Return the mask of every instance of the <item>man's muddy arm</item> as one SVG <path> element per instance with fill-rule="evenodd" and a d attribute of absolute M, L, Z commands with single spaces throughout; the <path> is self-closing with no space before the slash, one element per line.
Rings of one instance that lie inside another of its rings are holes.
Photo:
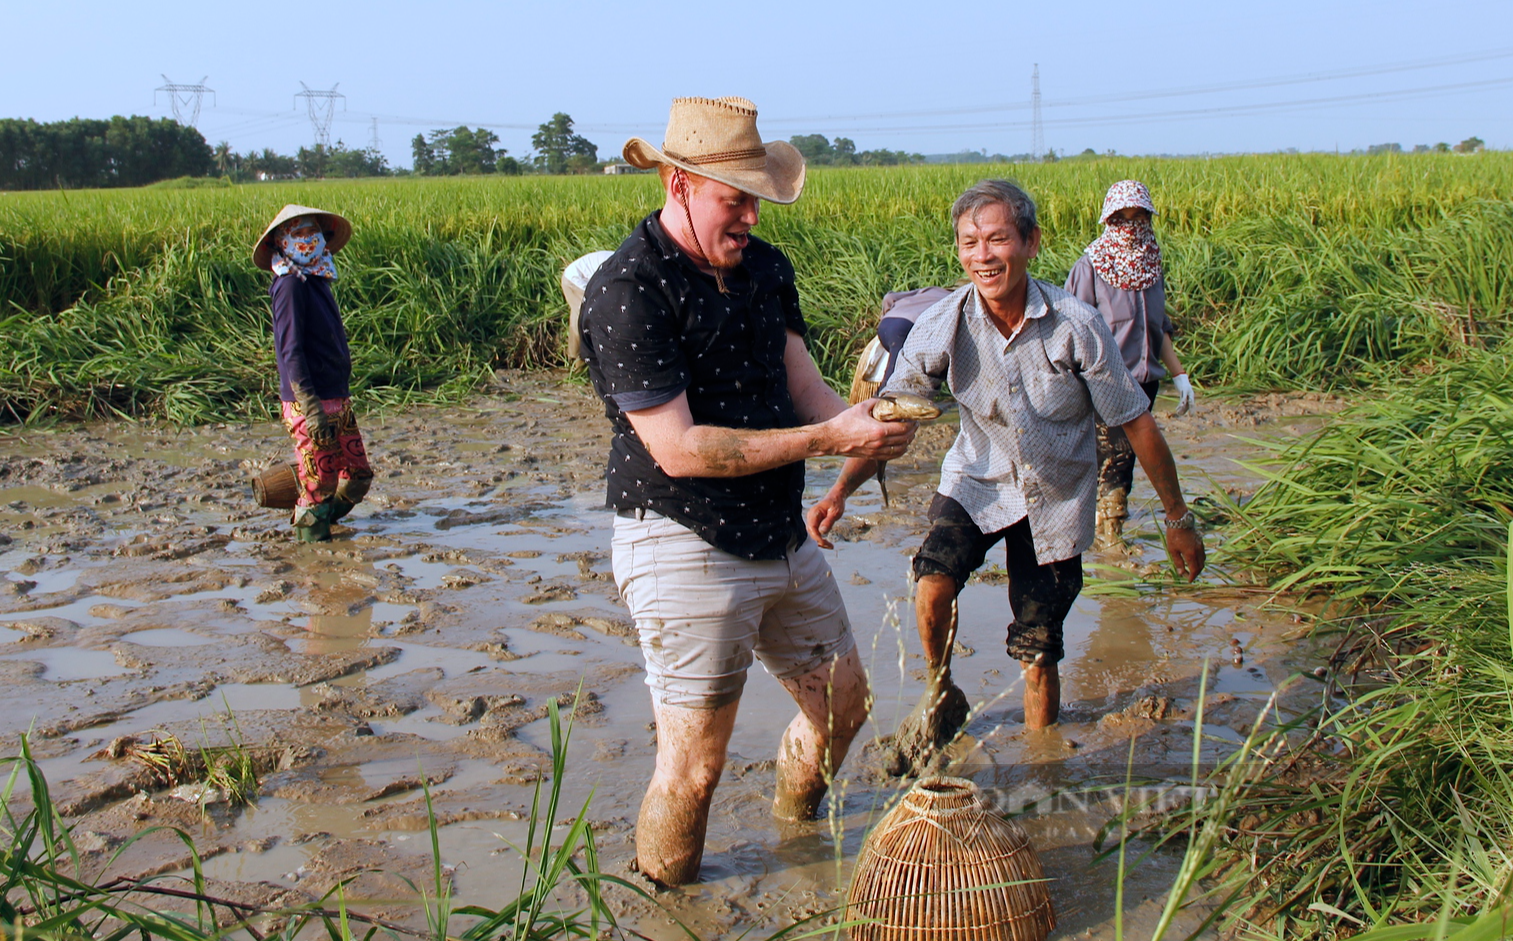
<path fill-rule="evenodd" d="M 656 407 L 624 413 L 662 471 L 673 477 L 736 477 L 749 475 L 811 457 L 837 454 L 886 460 L 901 456 L 914 434 L 913 423 L 875 421 L 868 412 L 869 403 L 860 403 L 823 422 L 786 429 L 754 430 L 695 424 L 684 392 L 668 402 Z"/>
<path fill-rule="evenodd" d="M 1152 415 L 1146 412 L 1122 426 L 1127 435 L 1144 471 L 1155 489 L 1169 520 L 1179 519 L 1187 514 L 1188 508 L 1182 494 L 1171 451 Z M 1197 530 L 1168 527 L 1166 531 L 1169 554 L 1179 574 L 1190 581 L 1194 580 L 1204 567 L 1207 554 Z"/>
<path fill-rule="evenodd" d="M 845 400 L 828 385 L 808 351 L 803 339 L 791 329 L 787 331 L 784 358 L 789 392 L 800 420 L 806 423 L 823 422 L 838 415 L 849 407 Z"/>
<path fill-rule="evenodd" d="M 825 537 L 844 514 L 847 497 L 863 483 L 877 474 L 878 460 L 859 458 L 849 458 L 844 464 L 837 480 L 825 497 L 818 501 L 805 515 L 806 528 L 810 536 L 820 548 L 829 549 L 834 547 Z"/>

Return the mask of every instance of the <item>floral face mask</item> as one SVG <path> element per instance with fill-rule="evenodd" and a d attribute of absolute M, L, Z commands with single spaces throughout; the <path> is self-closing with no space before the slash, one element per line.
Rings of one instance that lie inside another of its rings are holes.
<path fill-rule="evenodd" d="M 300 216 L 285 223 L 273 234 L 276 251 L 271 263 L 274 273 L 279 276 L 293 274 L 303 280 L 312 275 L 333 280 L 338 277 L 331 254 L 327 251 L 325 237 L 315 216 Z"/>

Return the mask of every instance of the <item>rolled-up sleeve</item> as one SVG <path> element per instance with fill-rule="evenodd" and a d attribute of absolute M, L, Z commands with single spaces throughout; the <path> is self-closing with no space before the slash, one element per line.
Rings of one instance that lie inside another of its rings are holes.
<path fill-rule="evenodd" d="M 633 270 L 606 273 L 602 268 L 590 281 L 584 303 L 582 317 L 606 387 L 604 392 L 620 410 L 628 412 L 654 407 L 672 400 L 687 389 L 691 375 L 680 341 L 682 328 L 655 278 L 638 278 Z"/>
<path fill-rule="evenodd" d="M 1096 412 L 1107 426 L 1121 426 L 1149 410 L 1149 400 L 1133 378 L 1106 323 L 1095 314 L 1076 325 L 1077 358 L 1081 365 L 1081 373 Z"/>

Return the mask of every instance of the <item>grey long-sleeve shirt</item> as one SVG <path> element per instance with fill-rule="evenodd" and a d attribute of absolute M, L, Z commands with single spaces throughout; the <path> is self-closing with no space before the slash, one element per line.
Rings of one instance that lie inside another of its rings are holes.
<path fill-rule="evenodd" d="M 1166 312 L 1166 290 L 1163 276 L 1141 292 L 1112 287 L 1097 274 L 1088 255 L 1080 256 L 1067 278 L 1065 289 L 1079 300 L 1097 309 L 1112 332 L 1119 346 L 1125 365 L 1137 383 L 1153 382 L 1166 377 L 1167 372 L 1159 357 L 1163 334 L 1175 335 L 1175 328 Z"/>

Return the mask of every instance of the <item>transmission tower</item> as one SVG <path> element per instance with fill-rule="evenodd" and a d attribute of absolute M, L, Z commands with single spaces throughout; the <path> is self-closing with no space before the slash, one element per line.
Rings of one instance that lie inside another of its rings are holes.
<path fill-rule="evenodd" d="M 378 119 L 374 116 L 371 123 L 370 138 L 368 146 L 369 150 L 376 152 L 381 150 L 382 144 L 378 131 Z"/>
<path fill-rule="evenodd" d="M 1041 109 L 1041 96 L 1039 80 L 1038 63 L 1035 63 L 1032 75 L 1032 146 L 1031 151 L 1033 159 L 1038 162 L 1045 158 L 1045 150 Z"/>
<path fill-rule="evenodd" d="M 204 85 L 207 75 L 197 84 L 185 84 L 175 83 L 165 75 L 162 75 L 166 84 L 154 90 L 154 105 L 156 105 L 158 91 L 167 94 L 175 121 L 184 126 L 195 127 L 200 113 L 203 95 L 209 92 L 214 98 L 215 92 Z M 188 120 L 184 121 L 184 114 L 187 110 L 189 116 Z"/>
<path fill-rule="evenodd" d="M 303 91 L 295 94 L 294 98 L 305 98 L 309 115 L 315 135 L 315 144 L 325 150 L 330 150 L 329 132 L 334 115 L 336 98 L 342 99 L 345 112 L 345 95 L 336 92 L 339 82 L 329 90 L 312 90 L 302 81 Z"/>

